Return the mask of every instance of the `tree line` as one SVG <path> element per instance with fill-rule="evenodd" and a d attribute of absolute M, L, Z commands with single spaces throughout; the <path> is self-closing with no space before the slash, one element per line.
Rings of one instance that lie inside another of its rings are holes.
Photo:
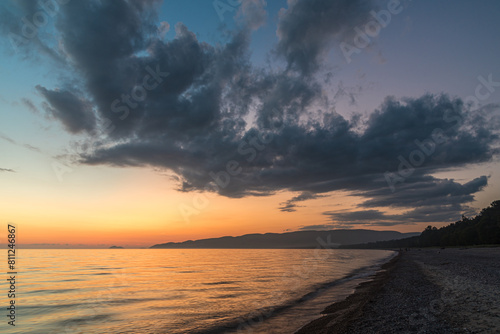
<path fill-rule="evenodd" d="M 405 248 L 434 247 L 438 246 L 442 247 L 457 246 L 489 245 L 500 244 L 500 199 L 491 203 L 489 207 L 482 209 L 478 215 L 472 218 L 469 218 L 462 215 L 462 219 L 449 225 L 439 228 L 431 226 L 427 226 L 420 236 L 397 240 L 383 241 L 365 244 L 340 246 L 343 248 Z"/>

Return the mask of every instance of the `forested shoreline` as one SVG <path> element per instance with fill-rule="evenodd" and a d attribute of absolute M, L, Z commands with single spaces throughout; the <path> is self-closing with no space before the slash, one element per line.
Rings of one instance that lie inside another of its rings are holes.
<path fill-rule="evenodd" d="M 481 245 L 500 245 L 500 199 L 491 203 L 489 207 L 482 209 L 478 215 L 472 218 L 462 216 L 462 219 L 449 225 L 439 228 L 429 226 L 418 236 L 398 240 L 384 241 L 362 244 L 341 246 L 341 248 L 393 248 L 438 247 L 453 247 Z"/>

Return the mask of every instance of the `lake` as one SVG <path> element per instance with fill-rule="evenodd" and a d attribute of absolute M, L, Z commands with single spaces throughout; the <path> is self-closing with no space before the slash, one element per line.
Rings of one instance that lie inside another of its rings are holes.
<path fill-rule="evenodd" d="M 356 285 L 377 271 L 382 263 L 387 262 L 395 253 L 390 251 L 370 250 L 308 249 L 96 249 L 47 250 L 19 249 L 17 257 L 16 327 L 8 327 L 10 333 L 62 333 L 66 334 L 91 333 L 292 333 L 313 319 L 318 318 L 323 308 L 351 294 Z M 1 328 L 8 328 L 4 319 Z"/>

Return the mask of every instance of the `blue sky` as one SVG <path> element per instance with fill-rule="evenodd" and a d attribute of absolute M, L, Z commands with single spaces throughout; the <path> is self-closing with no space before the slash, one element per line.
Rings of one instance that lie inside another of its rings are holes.
<path fill-rule="evenodd" d="M 132 188 L 143 178 L 160 177 L 169 197 L 175 202 L 169 220 L 183 221 L 182 203 L 197 193 L 213 194 L 225 207 L 269 197 L 278 217 L 258 230 L 308 229 L 306 210 L 314 223 L 329 228 L 351 228 L 356 227 L 416 230 L 429 223 L 441 225 L 460 217 L 461 213 L 471 214 L 498 198 L 498 138 L 500 83 L 498 36 L 500 5 L 497 1 L 367 1 L 258 1 L 122 1 L 111 4 L 92 2 L 84 3 L 47 1 L 56 10 L 51 14 L 32 1 L 5 2 L 0 5 L 0 102 L 0 176 L 5 200 L 13 190 L 17 200 L 35 201 L 40 194 L 55 200 L 80 192 L 77 201 L 90 203 L 93 191 L 114 193 L 121 182 Z M 436 144 L 435 150 L 398 183 L 397 193 L 388 191 L 387 175 L 401 175 L 400 161 L 416 157 L 417 143 L 430 139 L 435 129 L 443 129 L 449 141 Z M 348 62 L 342 51 L 342 42 L 355 47 L 355 40 L 374 18 L 369 12 L 384 13 L 392 6 L 397 9 L 386 26 L 380 28 Z M 11 36 L 23 36 L 27 23 L 44 19 L 35 35 L 14 49 Z M 226 168 L 228 161 L 237 161 L 240 168 L 226 185 L 209 174 Z M 254 146 L 258 155 L 246 155 L 243 143 L 268 130 L 272 140 Z M 155 69 L 166 74 L 151 91 L 140 87 Z M 129 106 L 119 96 L 143 90 L 148 97 Z M 459 116 L 460 124 L 451 128 L 447 113 Z M 121 120 L 115 106 L 126 108 L 131 113 Z M 196 211 L 201 224 L 214 219 Z M 110 120 L 115 129 L 108 133 L 104 121 Z M 467 105 L 473 96 L 479 104 Z M 10 211 L 10 219 L 16 220 L 16 211 Z M 182 236 L 191 234 L 185 226 Z M 359 219 L 371 214 L 372 220 Z"/>

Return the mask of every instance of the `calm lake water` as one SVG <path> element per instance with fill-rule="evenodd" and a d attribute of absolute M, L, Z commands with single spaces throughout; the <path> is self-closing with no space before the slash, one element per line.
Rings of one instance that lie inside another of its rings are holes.
<path fill-rule="evenodd" d="M 355 285 L 373 273 L 395 253 L 389 251 L 320 249 L 316 250 L 220 249 L 186 250 L 168 249 L 44 250 L 21 250 L 18 255 L 16 327 L 7 326 L 5 318 L 0 326 L 10 333 L 62 333 L 66 334 L 93 333 L 292 333 L 309 321 L 320 316 L 319 312 L 326 306 L 352 293 Z"/>

